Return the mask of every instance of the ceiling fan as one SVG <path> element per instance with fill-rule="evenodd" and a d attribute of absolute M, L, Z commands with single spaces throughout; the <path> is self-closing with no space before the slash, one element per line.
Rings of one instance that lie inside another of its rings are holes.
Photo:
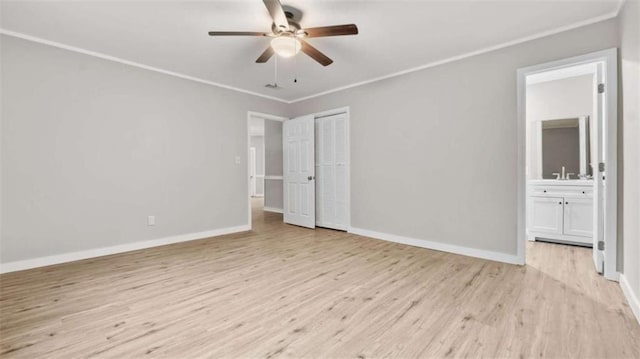
<path fill-rule="evenodd" d="M 358 27 L 354 24 L 340 25 L 319 27 L 303 29 L 299 24 L 302 13 L 297 9 L 290 7 L 283 7 L 279 0 L 263 0 L 263 1 L 273 20 L 271 32 L 229 31 L 210 31 L 209 36 L 259 36 L 272 37 L 270 45 L 256 60 L 257 63 L 266 63 L 275 53 L 283 57 L 291 57 L 301 51 L 309 56 L 324 66 L 329 65 L 334 61 L 309 44 L 305 39 L 309 38 L 348 35 L 354 35 L 358 34 Z"/>

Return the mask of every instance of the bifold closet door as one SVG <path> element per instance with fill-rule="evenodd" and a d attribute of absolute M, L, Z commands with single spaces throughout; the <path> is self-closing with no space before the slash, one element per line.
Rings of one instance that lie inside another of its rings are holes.
<path fill-rule="evenodd" d="M 348 168 L 347 157 L 347 122 L 345 113 L 321 118 L 315 119 L 316 152 L 316 225 L 323 227 L 341 230 L 347 230 L 347 172 Z"/>

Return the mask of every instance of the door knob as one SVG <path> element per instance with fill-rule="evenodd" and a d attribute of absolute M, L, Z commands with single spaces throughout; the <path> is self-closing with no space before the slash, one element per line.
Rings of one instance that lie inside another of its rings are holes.
<path fill-rule="evenodd" d="M 314 178 L 312 176 L 308 176 L 307 180 L 308 179 L 310 181 Z"/>

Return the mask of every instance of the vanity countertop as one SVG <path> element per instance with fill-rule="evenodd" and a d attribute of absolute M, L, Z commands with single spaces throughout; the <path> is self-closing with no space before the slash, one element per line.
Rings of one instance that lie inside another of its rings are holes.
<path fill-rule="evenodd" d="M 542 185 L 565 186 L 589 186 L 593 185 L 593 180 L 591 179 L 584 180 L 584 179 L 557 180 L 555 179 L 533 179 L 527 181 L 528 184 L 533 185 Z"/>

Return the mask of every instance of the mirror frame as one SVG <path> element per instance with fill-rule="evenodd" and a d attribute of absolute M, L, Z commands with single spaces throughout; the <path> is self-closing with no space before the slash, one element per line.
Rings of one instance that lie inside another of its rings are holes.
<path fill-rule="evenodd" d="M 588 175 L 588 167 L 591 163 L 587 163 L 587 151 L 590 151 L 590 147 L 587 142 L 586 137 L 587 133 L 591 136 L 589 129 L 589 116 L 578 116 L 559 119 L 549 119 L 538 121 L 536 125 L 536 130 L 537 132 L 536 137 L 537 144 L 536 148 L 537 156 L 537 172 L 541 178 L 538 179 L 542 179 L 543 168 L 542 149 L 542 126 L 543 122 L 549 121 L 571 119 L 578 119 L 580 148 L 580 173 L 576 175 L 579 177 L 580 174 Z"/>

